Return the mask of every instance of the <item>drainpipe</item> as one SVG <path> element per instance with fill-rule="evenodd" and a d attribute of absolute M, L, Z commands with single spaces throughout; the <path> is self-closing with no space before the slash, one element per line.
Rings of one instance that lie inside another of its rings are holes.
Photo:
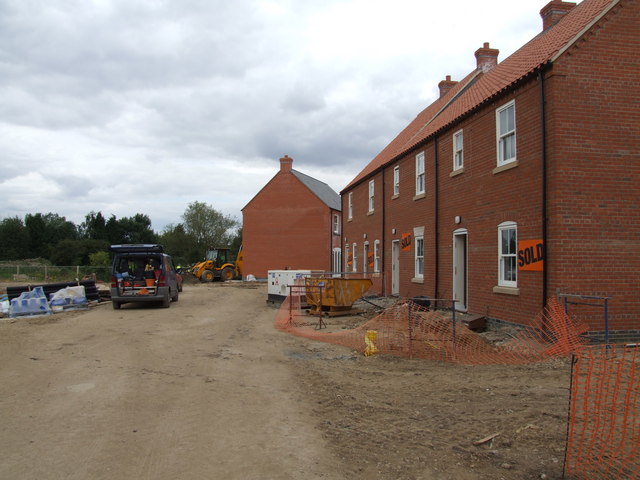
<path fill-rule="evenodd" d="M 385 243 L 386 221 L 386 212 L 385 205 L 386 207 L 385 194 L 385 167 L 382 170 L 382 183 L 381 187 L 382 193 L 382 216 L 381 223 L 382 227 L 380 249 L 379 251 L 380 255 L 380 260 L 379 265 L 382 281 L 382 296 L 386 296 L 386 273 L 384 265 L 385 253 Z M 375 238 L 374 240 L 374 257 L 375 255 Z"/>
<path fill-rule="evenodd" d="M 545 307 L 546 303 L 548 284 L 548 253 L 549 251 L 547 241 L 547 150 L 546 128 L 545 121 L 545 100 L 544 77 L 542 67 L 538 71 L 538 78 L 540 90 L 540 111 L 541 123 L 540 127 L 541 139 L 541 153 L 542 207 L 542 237 L 544 252 L 544 264 L 542 286 L 542 306 Z"/>
<path fill-rule="evenodd" d="M 438 298 L 439 280 L 439 214 L 439 198 L 438 165 L 438 137 L 434 136 L 434 147 L 435 151 L 434 158 L 434 194 L 435 198 L 434 203 L 434 221 L 435 253 L 434 280 L 434 290 L 435 298 Z"/>

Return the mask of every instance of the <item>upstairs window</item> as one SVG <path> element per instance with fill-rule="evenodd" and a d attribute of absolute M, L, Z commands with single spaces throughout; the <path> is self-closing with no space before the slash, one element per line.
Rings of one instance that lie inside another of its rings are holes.
<path fill-rule="evenodd" d="M 351 220 L 353 217 L 353 205 L 352 192 L 349 192 L 348 195 L 347 200 L 348 198 L 348 220 Z"/>
<path fill-rule="evenodd" d="M 399 195 L 400 191 L 400 168 L 399 166 L 395 166 L 393 172 L 393 195 L 395 196 Z"/>
<path fill-rule="evenodd" d="M 334 214 L 333 217 L 333 233 L 335 234 L 339 234 L 340 232 L 340 219 L 338 214 Z"/>
<path fill-rule="evenodd" d="M 499 278 L 499 286 L 517 287 L 517 224 L 513 222 L 504 222 L 498 226 L 498 242 Z"/>
<path fill-rule="evenodd" d="M 462 169 L 464 165 L 463 146 L 463 131 L 461 130 L 453 134 L 453 171 Z"/>
<path fill-rule="evenodd" d="M 512 101 L 507 104 L 496 111 L 497 150 L 497 165 L 501 166 L 508 163 L 516 161 L 516 137 L 515 114 L 515 101 Z"/>
<path fill-rule="evenodd" d="M 374 180 L 371 180 L 369 183 L 368 205 L 368 212 L 370 213 L 374 211 L 374 189 L 375 185 L 374 184 Z"/>
<path fill-rule="evenodd" d="M 423 151 L 416 156 L 416 166 L 415 170 L 416 182 L 416 195 L 423 194 L 425 193 L 425 156 Z"/>

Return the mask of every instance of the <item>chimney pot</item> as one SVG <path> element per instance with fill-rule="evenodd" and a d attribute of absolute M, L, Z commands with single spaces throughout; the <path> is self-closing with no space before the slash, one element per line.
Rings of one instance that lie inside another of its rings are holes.
<path fill-rule="evenodd" d="M 285 156 L 280 158 L 280 172 L 291 172 L 293 159 L 289 157 L 287 156 L 289 155 L 283 155 Z"/>
<path fill-rule="evenodd" d="M 448 91 L 458 83 L 457 81 L 452 81 L 450 75 L 446 75 L 445 80 L 439 82 L 438 86 L 440 93 L 440 98 L 444 96 Z"/>
<path fill-rule="evenodd" d="M 553 0 L 546 5 L 546 6 L 542 8 L 540 12 L 543 22 L 543 32 L 556 24 L 563 16 L 574 8 L 576 4 L 572 2 L 565 2 L 561 0 Z"/>
<path fill-rule="evenodd" d="M 475 52 L 475 56 L 477 61 L 477 68 L 482 70 L 484 72 L 491 70 L 498 63 L 497 59 L 498 59 L 499 50 L 490 48 L 489 42 L 485 42 L 482 47 Z"/>

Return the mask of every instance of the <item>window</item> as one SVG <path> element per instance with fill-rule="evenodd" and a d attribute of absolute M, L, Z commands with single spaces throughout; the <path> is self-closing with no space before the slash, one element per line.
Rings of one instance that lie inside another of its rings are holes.
<path fill-rule="evenodd" d="M 497 166 L 516 161 L 516 140 L 515 117 L 515 102 L 511 101 L 506 105 L 496 110 L 497 149 Z"/>
<path fill-rule="evenodd" d="M 371 180 L 369 183 L 368 207 L 368 212 L 373 212 L 374 210 L 374 180 Z"/>
<path fill-rule="evenodd" d="M 338 214 L 334 214 L 333 217 L 333 233 L 335 234 L 339 234 L 340 232 L 340 219 Z"/>
<path fill-rule="evenodd" d="M 369 243 L 365 241 L 364 246 L 363 267 L 363 272 L 368 272 L 369 256 Z"/>
<path fill-rule="evenodd" d="M 393 194 L 394 196 L 399 195 L 400 191 L 400 168 L 399 166 L 395 166 L 393 172 Z"/>
<path fill-rule="evenodd" d="M 348 195 L 348 220 L 351 220 L 353 217 L 353 208 L 352 210 L 353 203 L 352 196 L 352 192 L 349 192 Z"/>
<path fill-rule="evenodd" d="M 453 134 L 453 170 L 458 170 L 464 167 L 463 160 L 463 131 L 461 130 Z"/>
<path fill-rule="evenodd" d="M 415 239 L 415 278 L 424 278 L 424 237 L 419 237 Z"/>
<path fill-rule="evenodd" d="M 505 222 L 499 225 L 498 229 L 499 283 L 500 286 L 517 287 L 517 225 L 513 222 Z"/>
<path fill-rule="evenodd" d="M 352 253 L 353 257 L 352 262 L 352 270 L 353 272 L 357 272 L 357 244 L 355 243 L 353 243 L 352 248 Z"/>
<path fill-rule="evenodd" d="M 342 271 L 342 253 L 340 247 L 336 247 L 338 248 L 333 248 L 332 255 L 332 269 L 334 273 L 334 274 Z"/>
<path fill-rule="evenodd" d="M 420 152 L 416 157 L 416 195 L 425 193 L 425 171 L 424 156 L 424 152 Z"/>
<path fill-rule="evenodd" d="M 380 242 L 381 241 L 377 240 L 374 243 L 374 272 L 380 272 Z"/>

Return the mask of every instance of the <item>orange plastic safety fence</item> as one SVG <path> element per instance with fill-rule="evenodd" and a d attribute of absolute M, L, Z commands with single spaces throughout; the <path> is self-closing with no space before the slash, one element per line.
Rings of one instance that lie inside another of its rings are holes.
<path fill-rule="evenodd" d="M 571 479 L 640 479 L 640 414 L 638 410 L 640 391 L 640 353 L 637 348 L 628 348 L 621 345 L 583 347 L 574 356 L 565 466 L 565 473 Z"/>
<path fill-rule="evenodd" d="M 523 364 L 571 354 L 584 341 L 580 334 L 585 332 L 586 328 L 567 316 L 562 307 L 554 300 L 550 300 L 548 305 L 532 322 L 509 341 L 499 346 L 494 346 L 458 322 L 454 324 L 448 311 L 431 311 L 410 301 L 401 301 L 357 328 L 330 333 L 313 327 L 319 324 L 322 318 L 303 315 L 295 301 L 301 297 L 294 295 L 284 301 L 276 317 L 276 327 L 292 334 L 316 340 L 345 346 L 367 354 L 374 352 L 416 358 L 443 360 L 466 364 Z"/>

